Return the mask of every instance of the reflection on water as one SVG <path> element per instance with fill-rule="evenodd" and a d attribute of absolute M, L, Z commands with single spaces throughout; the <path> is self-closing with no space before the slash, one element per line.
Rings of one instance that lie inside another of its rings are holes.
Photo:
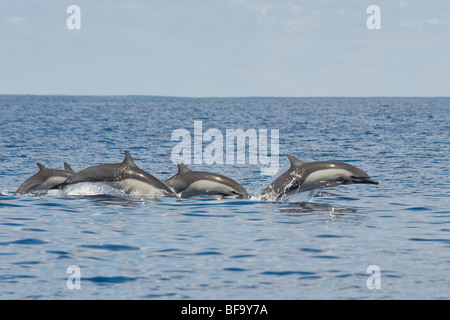
<path fill-rule="evenodd" d="M 326 223 L 334 222 L 340 219 L 345 216 L 345 214 L 357 212 L 357 208 L 351 207 L 340 207 L 333 205 L 325 203 L 299 202 L 294 202 L 282 207 L 278 209 L 284 215 L 288 217 L 299 217 L 304 218 L 310 220 L 320 220 Z M 346 215 L 346 221 L 354 220 L 358 217 L 354 215 Z"/>
<path fill-rule="evenodd" d="M 341 215 L 347 212 L 356 212 L 358 208 L 350 207 L 338 207 L 330 204 L 324 203 L 300 202 L 292 202 L 288 204 L 288 207 L 280 208 L 280 211 L 288 214 L 293 216 L 298 215 L 302 215 L 306 213 L 328 213 L 336 215 L 336 216 Z"/>

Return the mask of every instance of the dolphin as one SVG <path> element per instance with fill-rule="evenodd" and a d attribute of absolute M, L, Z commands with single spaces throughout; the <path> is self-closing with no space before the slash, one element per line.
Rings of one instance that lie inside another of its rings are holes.
<path fill-rule="evenodd" d="M 64 170 L 59 170 L 51 169 L 47 167 L 40 163 L 37 163 L 39 170 L 38 172 L 28 179 L 17 189 L 16 194 L 25 194 L 34 191 L 39 191 L 48 190 L 52 188 L 57 185 L 61 184 L 74 174 L 74 172 L 70 166 L 64 161 Z"/>
<path fill-rule="evenodd" d="M 291 155 L 287 155 L 290 162 L 290 168 L 284 173 L 270 184 L 261 194 L 261 199 L 266 201 L 277 200 L 285 196 L 296 193 L 326 187 L 333 187 L 344 184 L 362 183 L 377 184 L 379 183 L 372 179 L 364 171 L 346 163 L 333 161 L 303 162 Z"/>
<path fill-rule="evenodd" d="M 144 194 L 153 193 L 154 196 L 174 196 L 174 193 L 164 184 L 156 178 L 148 173 L 138 168 L 128 151 L 125 151 L 125 157 L 123 162 L 115 164 L 106 164 L 89 167 L 78 172 L 61 184 L 53 188 L 56 189 L 60 189 L 73 184 L 84 182 L 101 182 L 112 186 L 117 189 L 121 189 L 127 193 L 129 193 L 135 190 Z"/>
<path fill-rule="evenodd" d="M 198 195 L 207 195 L 219 197 L 248 198 L 249 196 L 246 190 L 238 183 L 232 179 L 219 174 L 208 172 L 195 171 L 190 169 L 182 163 L 177 163 L 178 171 L 175 175 L 163 182 L 182 197 L 190 197 Z"/>

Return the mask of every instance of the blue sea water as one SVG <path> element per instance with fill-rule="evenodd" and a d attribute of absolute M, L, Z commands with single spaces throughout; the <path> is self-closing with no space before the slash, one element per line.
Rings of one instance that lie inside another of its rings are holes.
<path fill-rule="evenodd" d="M 188 98 L 125 96 L 114 97 L 80 96 L 3 96 L 0 101 L 0 299 L 448 299 L 450 295 L 450 225 L 449 174 L 450 98 Z M 279 129 L 280 170 L 286 170 L 286 154 L 292 154 L 304 161 L 336 160 L 350 163 L 366 171 L 380 185 L 347 185 L 302 194 L 278 203 L 259 201 L 258 194 L 274 177 L 261 174 L 260 164 L 190 164 L 192 169 L 216 172 L 230 177 L 242 184 L 253 197 L 249 199 L 217 199 L 201 196 L 194 199 L 126 197 L 95 184 L 82 185 L 67 194 L 54 192 L 42 195 L 14 195 L 19 185 L 37 171 L 36 161 L 56 169 L 62 169 L 64 160 L 76 171 L 93 165 L 122 162 L 125 149 L 130 152 L 138 166 L 161 180 L 166 179 L 177 171 L 170 154 L 178 142 L 170 139 L 175 129 L 185 129 L 194 134 L 194 121 L 202 121 L 203 132 L 212 127 L 225 134 L 227 129 Z M 76 266 L 79 271 L 79 283 L 75 281 L 70 266 Z M 368 285 L 376 277 L 380 280 L 378 288 L 370 289 Z M 377 265 L 380 272 L 373 274 L 366 268 Z M 70 284 L 80 283 L 79 289 L 70 289 Z"/>

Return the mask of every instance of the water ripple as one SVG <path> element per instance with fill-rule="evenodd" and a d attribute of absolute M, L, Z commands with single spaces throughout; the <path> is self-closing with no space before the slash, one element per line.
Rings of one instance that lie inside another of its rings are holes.
<path fill-rule="evenodd" d="M 430 238 L 411 238 L 407 240 L 411 241 L 426 242 L 438 242 L 449 243 L 450 245 L 450 239 Z"/>
<path fill-rule="evenodd" d="M 5 246 L 13 244 L 24 245 L 38 245 L 50 243 L 48 241 L 44 241 L 39 239 L 29 238 L 25 238 L 27 239 L 23 239 L 14 241 L 5 242 L 1 242 L 0 245 L 5 245 Z"/>
<path fill-rule="evenodd" d="M 99 245 L 80 245 L 79 247 L 87 248 L 104 250 L 113 251 L 123 251 L 136 250 L 140 250 L 140 248 L 138 247 L 128 246 L 124 245 L 106 244 L 103 244 Z"/>
<path fill-rule="evenodd" d="M 96 277 L 85 277 L 84 276 L 83 281 L 90 281 L 99 284 L 117 284 L 135 281 L 141 278 L 137 277 L 117 276 L 98 276 Z"/>
<path fill-rule="evenodd" d="M 267 275 L 286 276 L 287 275 L 303 275 L 303 276 L 307 275 L 307 276 L 316 274 L 315 272 L 301 271 L 265 271 L 260 274 Z"/>

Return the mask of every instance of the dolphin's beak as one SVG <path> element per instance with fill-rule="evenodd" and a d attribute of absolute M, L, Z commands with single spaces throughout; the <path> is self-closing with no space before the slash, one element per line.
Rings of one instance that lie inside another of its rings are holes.
<path fill-rule="evenodd" d="M 364 179 L 360 182 L 365 183 L 375 184 L 378 185 L 379 183 L 379 182 L 370 178 L 366 179 Z"/>
<path fill-rule="evenodd" d="M 360 178 L 354 177 L 353 179 L 352 177 L 350 181 L 353 183 L 365 183 L 374 184 L 378 185 L 379 183 L 378 181 L 374 180 L 369 177 L 365 178 Z"/>
<path fill-rule="evenodd" d="M 238 197 L 236 198 L 244 199 L 248 199 L 249 197 L 248 193 L 245 191 L 241 192 L 233 191 L 232 193 L 236 195 Z"/>

